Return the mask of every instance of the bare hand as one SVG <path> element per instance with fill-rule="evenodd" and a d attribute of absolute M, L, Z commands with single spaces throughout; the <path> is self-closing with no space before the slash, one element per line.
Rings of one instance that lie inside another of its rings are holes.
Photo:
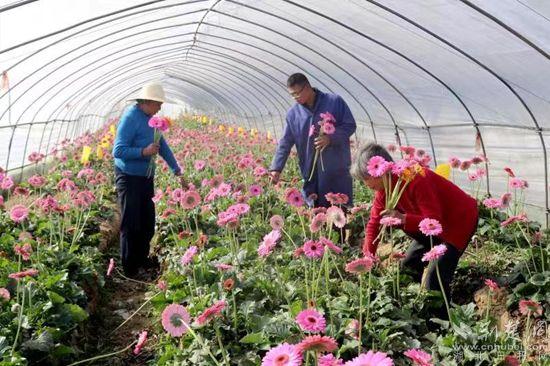
<path fill-rule="evenodd" d="M 160 144 L 158 143 L 152 143 L 150 144 L 142 150 L 142 155 L 145 156 L 152 156 L 158 154 L 160 148 Z"/>
<path fill-rule="evenodd" d="M 406 215 L 396 210 L 385 210 L 381 212 L 382 217 L 393 217 L 399 219 L 403 225 L 405 223 Z"/>
<path fill-rule="evenodd" d="M 280 179 L 280 174 L 282 174 L 278 171 L 270 171 L 269 176 L 270 174 L 270 180 L 272 184 L 276 184 L 278 183 Z"/>
<path fill-rule="evenodd" d="M 328 135 L 321 135 L 314 139 L 314 145 L 316 149 L 323 149 L 330 144 L 330 139 Z"/>

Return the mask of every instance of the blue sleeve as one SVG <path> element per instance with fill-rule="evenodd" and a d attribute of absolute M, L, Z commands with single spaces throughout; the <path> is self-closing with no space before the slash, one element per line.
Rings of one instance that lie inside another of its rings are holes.
<path fill-rule="evenodd" d="M 138 147 L 134 147 L 131 145 L 136 133 L 136 129 L 135 126 L 132 126 L 132 119 L 130 114 L 125 114 L 121 119 L 119 123 L 113 149 L 113 154 L 114 158 L 125 160 L 146 159 L 141 155 L 142 148 Z"/>
<path fill-rule="evenodd" d="M 285 166 L 286 162 L 291 150 L 295 143 L 294 137 L 288 122 L 288 118 L 287 118 L 285 127 L 283 135 L 281 139 L 279 140 L 277 148 L 270 167 L 270 171 L 277 171 L 281 172 Z"/>
<path fill-rule="evenodd" d="M 345 101 L 340 97 L 337 98 L 335 105 L 337 113 L 336 112 L 335 116 L 340 116 L 339 121 L 337 118 L 337 123 L 336 128 L 334 133 L 331 137 L 330 135 L 331 143 L 336 146 L 348 143 L 350 138 L 356 130 L 356 123 L 351 111 Z"/>
<path fill-rule="evenodd" d="M 181 172 L 181 170 L 170 148 L 166 142 L 163 136 L 161 136 L 160 141 L 160 146 L 159 153 L 161 156 L 167 163 L 175 175 L 182 173 Z"/>

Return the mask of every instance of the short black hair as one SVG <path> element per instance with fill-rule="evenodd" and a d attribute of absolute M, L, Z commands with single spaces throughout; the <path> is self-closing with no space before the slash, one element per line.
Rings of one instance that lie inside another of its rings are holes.
<path fill-rule="evenodd" d="M 309 81 L 305 75 L 301 73 L 293 73 L 295 74 L 290 75 L 287 81 L 287 87 L 300 86 L 302 86 L 306 84 L 309 84 Z"/>

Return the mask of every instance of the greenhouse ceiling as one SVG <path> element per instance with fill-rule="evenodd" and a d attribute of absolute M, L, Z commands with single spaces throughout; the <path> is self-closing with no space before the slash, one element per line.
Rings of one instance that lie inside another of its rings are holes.
<path fill-rule="evenodd" d="M 485 155 L 489 159 L 488 192 L 502 194 L 507 184 L 503 166 L 512 166 L 531 186 L 527 201 L 548 217 L 548 151 L 550 114 L 550 0 L 294 0 L 228 0 L 158 1 L 58 0 L 26 1 L 0 0 L 0 166 L 11 171 L 25 165 L 30 152 L 48 153 L 61 141 L 101 127 L 109 118 L 116 118 L 127 104 L 127 100 L 147 81 L 161 81 L 174 104 L 191 111 L 208 115 L 221 122 L 279 133 L 284 125 L 286 112 L 293 102 L 284 86 L 288 75 L 299 70 L 307 74 L 315 87 L 342 95 L 358 120 L 357 140 L 414 145 L 431 153 L 436 164 L 444 162 L 451 156 Z"/>

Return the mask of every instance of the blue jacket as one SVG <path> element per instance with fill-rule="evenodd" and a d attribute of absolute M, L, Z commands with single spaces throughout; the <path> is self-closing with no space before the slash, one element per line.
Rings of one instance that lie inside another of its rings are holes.
<path fill-rule="evenodd" d="M 115 166 L 119 168 L 124 174 L 139 176 L 147 176 L 147 171 L 151 157 L 146 157 L 142 156 L 142 149 L 154 142 L 154 129 L 148 126 L 148 122 L 151 117 L 144 113 L 136 104 L 128 108 L 121 117 L 118 126 L 113 149 L 113 154 Z M 177 175 L 181 172 L 180 168 L 171 150 L 163 137 L 161 137 L 159 153 L 163 159 L 167 162 L 172 171 Z"/>
<path fill-rule="evenodd" d="M 300 170 L 304 183 L 303 190 L 306 197 L 313 193 L 317 194 L 318 198 L 316 202 L 317 207 L 329 205 L 325 198 L 325 193 L 345 193 L 350 199 L 352 205 L 352 179 L 349 171 L 351 163 L 350 138 L 356 129 L 356 124 L 353 116 L 348 106 L 340 96 L 329 93 L 324 93 L 315 89 L 317 94 L 313 111 L 297 103 L 288 111 L 286 118 L 286 124 L 283 135 L 279 141 L 278 146 L 269 170 L 282 171 L 293 146 L 296 146 Z M 321 120 L 320 113 L 329 112 L 334 116 L 336 121 L 334 134 L 330 135 L 330 144 L 321 152 L 325 171 L 321 168 L 321 159 L 318 158 L 314 176 L 311 181 L 308 181 L 315 154 L 313 142 L 317 135 L 309 136 L 310 126 Z"/>

